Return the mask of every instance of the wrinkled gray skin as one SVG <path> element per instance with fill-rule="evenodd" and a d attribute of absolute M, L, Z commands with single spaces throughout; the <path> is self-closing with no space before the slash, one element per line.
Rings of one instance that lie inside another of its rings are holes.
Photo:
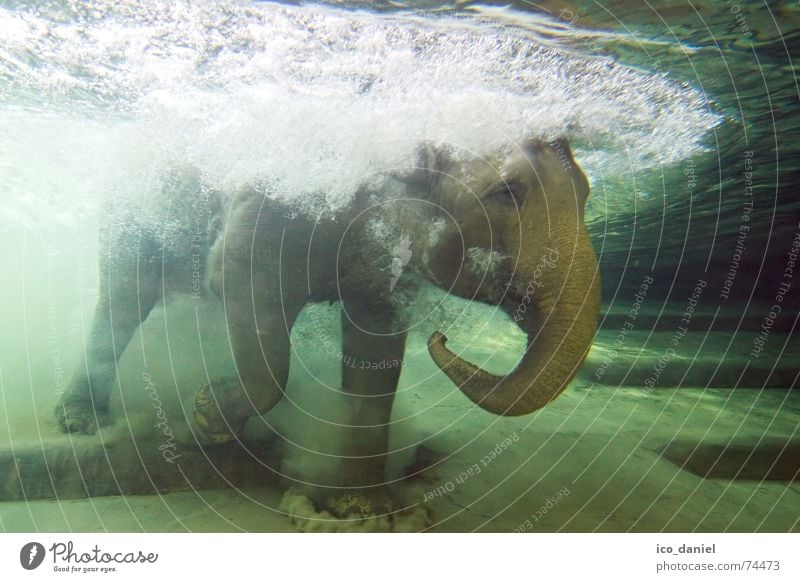
<path fill-rule="evenodd" d="M 418 167 L 393 176 L 394 189 L 376 193 L 363 187 L 349 208 L 319 220 L 297 215 L 289 206 L 251 190 L 226 197 L 206 192 L 195 174 L 178 172 L 166 181 L 171 223 L 182 225 L 165 238 L 158 231 L 163 225 L 150 226 L 124 208 L 109 207 L 107 214 L 115 218 L 102 228 L 100 294 L 85 360 L 87 365 L 78 370 L 55 412 L 64 431 L 93 432 L 105 418 L 117 363 L 132 336 L 166 290 L 197 291 L 191 270 L 200 262 L 207 277 L 202 283 L 223 302 L 238 377 L 215 379 L 197 394 L 193 418 L 212 442 L 232 440 L 250 416 L 266 413 L 282 398 L 289 370 L 291 329 L 300 311 L 310 302 L 342 301 L 343 353 L 350 361 L 402 361 L 406 334 L 397 327 L 398 314 L 391 294 L 402 288 L 407 294 L 415 277 L 425 278 L 455 295 L 502 306 L 528 336 L 528 349 L 514 371 L 503 377 L 494 376 L 451 353 L 442 334 L 434 334 L 427 345 L 435 362 L 475 403 L 494 414 L 522 415 L 542 407 L 556 397 L 575 375 L 590 346 L 596 327 L 600 298 L 595 256 L 583 222 L 583 207 L 589 192 L 587 180 L 573 159 L 565 140 L 548 143 L 533 141 L 494 159 L 455 160 L 453 155 L 430 146 L 421 147 Z M 343 462 L 341 484 L 354 488 L 321 501 L 343 516 L 355 509 L 370 514 L 387 509 L 379 485 L 383 482 L 391 407 L 401 367 L 368 370 L 342 365 L 342 386 L 357 414 L 348 435 L 352 458 Z M 489 267 L 474 259 L 487 251 L 496 252 Z M 404 202 L 389 202 L 401 190 Z"/>

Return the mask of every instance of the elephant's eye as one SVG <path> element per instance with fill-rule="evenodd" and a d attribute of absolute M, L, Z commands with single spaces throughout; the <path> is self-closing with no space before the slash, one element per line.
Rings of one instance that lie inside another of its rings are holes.
<path fill-rule="evenodd" d="M 500 183 L 490 190 L 486 197 L 487 200 L 501 200 L 510 202 L 515 200 L 517 204 L 521 203 L 524 192 L 524 184 L 517 182 L 507 182 L 505 183 Z"/>

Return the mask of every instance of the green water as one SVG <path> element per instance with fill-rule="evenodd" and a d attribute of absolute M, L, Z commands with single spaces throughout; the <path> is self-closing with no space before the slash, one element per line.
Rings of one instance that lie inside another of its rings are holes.
<path fill-rule="evenodd" d="M 98 235 L 106 200 L 132 200 L 146 208 L 157 194 L 165 168 L 194 164 L 213 187 L 229 191 L 269 179 L 280 196 L 305 213 L 346 207 L 365 177 L 410 162 L 420 141 L 439 141 L 481 153 L 530 136 L 566 135 L 592 186 L 585 219 L 599 260 L 604 305 L 594 346 L 576 379 L 558 400 L 531 416 L 502 419 L 475 408 L 433 364 L 424 344 L 431 332 L 446 328 L 454 349 L 498 375 L 512 369 L 524 350 L 524 336 L 503 313 L 426 286 L 407 310 L 427 317 L 409 336 L 393 417 L 388 480 L 405 491 L 407 503 L 431 510 L 433 531 L 797 531 L 800 521 L 797 461 L 800 275 L 793 244 L 800 235 L 800 97 L 796 76 L 800 14 L 796 2 L 514 2 L 513 8 L 485 3 L 381 2 L 290 4 L 227 2 L 203 8 L 184 3 L 70 2 L 0 2 L 0 394 L 0 460 L 24 451 L 132 443 L 151 453 L 164 436 L 155 415 L 163 410 L 177 455 L 198 446 L 191 415 L 195 394 L 209 376 L 233 371 L 224 311 L 214 299 L 172 295 L 152 312 L 122 355 L 111 399 L 111 422 L 99 435 L 63 437 L 51 413 L 82 359 L 98 291 Z M 295 326 L 287 398 L 266 416 L 249 421 L 243 440 L 277 447 L 267 462 L 284 480 L 160 496 L 113 497 L 114 485 L 95 498 L 74 479 L 67 500 L 0 501 L 0 529 L 7 531 L 293 531 L 296 525 L 278 510 L 287 480 L 324 479 L 330 459 L 343 455 L 337 435 L 340 361 L 322 346 L 341 335 L 338 305 L 309 305 Z M 515 444 L 483 466 L 480 461 L 512 435 Z M 545 503 L 566 488 L 555 507 L 542 513 Z M 483 470 L 465 480 L 461 475 L 477 462 Z M 456 482 L 446 496 L 429 494 Z M 142 452 L 142 472 L 153 461 Z M 0 478 L 15 487 L 11 471 Z"/>

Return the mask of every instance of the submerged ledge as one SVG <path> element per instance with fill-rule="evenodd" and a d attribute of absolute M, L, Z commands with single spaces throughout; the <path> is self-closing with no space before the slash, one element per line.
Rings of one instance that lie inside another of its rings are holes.
<path fill-rule="evenodd" d="M 121 495 L 149 495 L 181 491 L 262 486 L 276 482 L 277 478 L 271 467 L 276 463 L 271 443 L 232 443 L 205 447 L 180 445 L 177 458 L 171 462 L 164 460 L 158 441 L 124 439 L 105 445 L 98 436 L 65 436 L 58 438 L 49 438 L 40 442 L 3 446 L 0 450 L 0 475 L 4 476 L 0 491 L 0 501 L 40 499 L 63 499 Z"/>
<path fill-rule="evenodd" d="M 800 440 L 783 440 L 771 438 L 748 444 L 738 442 L 704 443 L 681 440 L 671 443 L 660 452 L 663 457 L 681 468 L 689 471 L 697 476 L 709 479 L 729 479 L 762 481 L 766 480 L 791 482 L 800 480 Z"/>
<path fill-rule="evenodd" d="M 714 311 L 693 311 L 690 322 L 691 331 L 698 332 L 712 331 L 725 332 L 761 332 L 765 317 L 770 311 L 769 307 L 751 305 L 750 313 L 744 314 L 741 309 L 720 309 L 716 316 Z M 642 330 L 671 332 L 686 325 L 684 321 L 685 312 L 670 306 L 663 309 L 641 309 L 637 312 L 636 328 Z M 630 308 L 622 308 L 612 307 L 601 312 L 599 322 L 602 329 L 607 331 L 621 329 L 629 320 Z M 772 320 L 770 332 L 791 333 L 795 324 L 794 317 L 783 315 Z"/>

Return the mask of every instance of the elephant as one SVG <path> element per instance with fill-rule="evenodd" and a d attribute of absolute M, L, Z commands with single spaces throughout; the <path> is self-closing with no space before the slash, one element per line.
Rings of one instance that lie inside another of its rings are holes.
<path fill-rule="evenodd" d="M 435 364 L 477 406 L 495 415 L 518 416 L 540 409 L 557 397 L 575 376 L 593 341 L 600 307 L 600 286 L 595 255 L 583 218 L 590 186 L 564 138 L 547 141 L 532 138 L 487 158 L 424 142 L 418 149 L 418 160 L 412 169 L 385 172 L 382 188 L 361 185 L 347 207 L 312 217 L 258 186 L 227 194 L 209 190 L 197 171 L 177 171 L 164 181 L 172 228 L 168 236 L 113 200 L 106 214 L 117 217 L 101 229 L 100 293 L 85 355 L 86 365 L 77 370 L 55 411 L 63 431 L 93 432 L 107 420 L 109 396 L 118 360 L 134 333 L 160 299 L 171 290 L 194 293 L 206 288 L 222 302 L 237 377 L 213 379 L 196 394 L 193 414 L 197 426 L 212 442 L 223 443 L 237 437 L 248 418 L 268 412 L 283 397 L 289 372 L 291 328 L 303 308 L 309 303 L 340 301 L 342 306 L 342 355 L 365 362 L 397 362 L 403 360 L 406 332 L 399 323 L 397 293 L 413 293 L 415 282 L 426 280 L 456 296 L 501 307 L 527 335 L 527 349 L 512 372 L 496 377 L 450 351 L 443 333 L 433 333 L 426 345 Z M 356 410 L 349 437 L 351 453 L 340 466 L 343 491 L 368 491 L 384 483 L 390 415 L 401 366 L 352 367 L 342 363 L 342 391 Z"/>

